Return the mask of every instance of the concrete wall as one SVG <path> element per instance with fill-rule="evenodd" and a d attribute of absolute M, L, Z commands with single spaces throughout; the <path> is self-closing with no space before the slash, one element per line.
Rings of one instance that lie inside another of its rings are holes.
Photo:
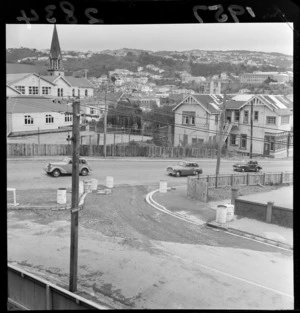
<path fill-rule="evenodd" d="M 244 217 L 250 218 L 261 221 L 266 222 L 267 216 L 267 204 L 263 204 L 244 200 L 236 199 L 235 202 L 235 214 Z M 286 227 L 293 228 L 293 210 L 286 208 L 278 207 L 274 206 L 272 209 L 271 219 L 271 223 L 274 224 Z"/>

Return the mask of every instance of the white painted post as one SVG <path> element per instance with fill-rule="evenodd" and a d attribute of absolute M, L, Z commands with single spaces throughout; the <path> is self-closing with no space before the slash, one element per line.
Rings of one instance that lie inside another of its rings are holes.
<path fill-rule="evenodd" d="M 12 191 L 13 193 L 14 202 L 13 205 L 16 206 L 20 204 L 16 202 L 16 188 L 7 188 L 7 191 Z"/>

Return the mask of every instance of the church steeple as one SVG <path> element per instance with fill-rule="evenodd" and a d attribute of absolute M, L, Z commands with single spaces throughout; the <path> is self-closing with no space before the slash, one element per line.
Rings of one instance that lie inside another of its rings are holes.
<path fill-rule="evenodd" d="M 64 70 L 62 64 L 62 56 L 56 26 L 55 24 L 54 27 L 51 45 L 49 59 L 50 63 L 49 65 L 48 74 L 52 76 L 56 76 L 59 75 L 64 76 Z"/>

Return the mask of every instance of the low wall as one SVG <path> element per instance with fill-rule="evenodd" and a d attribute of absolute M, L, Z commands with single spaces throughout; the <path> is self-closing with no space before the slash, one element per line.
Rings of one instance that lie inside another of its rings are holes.
<path fill-rule="evenodd" d="M 240 199 L 237 198 L 235 201 L 235 214 L 241 216 L 250 218 L 258 220 L 265 222 L 267 221 L 267 204 L 258 203 Z M 271 219 L 271 223 L 277 225 L 286 227 L 293 228 L 293 210 L 286 208 L 281 207 L 273 206 L 270 213 Z"/>

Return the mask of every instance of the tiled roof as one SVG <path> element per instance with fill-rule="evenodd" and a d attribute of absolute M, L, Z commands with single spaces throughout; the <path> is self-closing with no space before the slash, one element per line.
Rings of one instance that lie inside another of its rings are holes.
<path fill-rule="evenodd" d="M 68 106 L 64 104 L 54 103 L 53 100 L 45 97 L 31 96 L 17 96 L 19 97 L 8 98 L 6 104 L 6 109 L 7 113 L 28 113 L 51 112 L 72 112 L 72 106 Z"/>

